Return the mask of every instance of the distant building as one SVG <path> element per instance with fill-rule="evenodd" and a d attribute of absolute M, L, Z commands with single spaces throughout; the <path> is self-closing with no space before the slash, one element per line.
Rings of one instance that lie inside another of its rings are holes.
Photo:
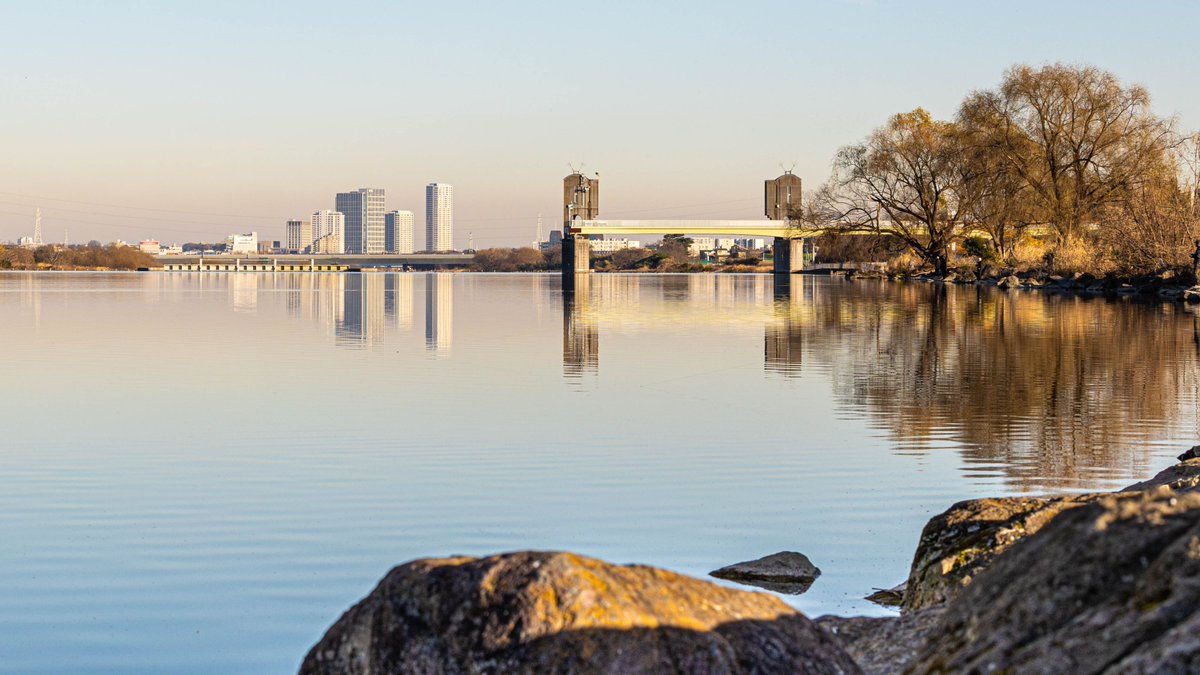
<path fill-rule="evenodd" d="M 385 190 L 377 188 L 361 188 L 356 191 L 336 194 L 335 209 L 345 216 L 343 238 L 344 252 L 352 254 L 384 254 L 384 232 Z"/>
<path fill-rule="evenodd" d="M 315 212 L 311 216 L 310 222 L 313 239 L 310 249 L 310 253 L 333 254 L 342 254 L 346 253 L 344 242 L 345 234 L 345 215 L 337 211 L 324 210 Z"/>
<path fill-rule="evenodd" d="M 30 236 L 20 236 L 17 241 L 17 245 L 24 248 L 31 248 L 35 247 L 34 238 Z"/>
<path fill-rule="evenodd" d="M 447 251 L 454 250 L 452 229 L 453 223 L 453 211 L 452 207 L 453 191 L 452 185 L 434 182 L 426 185 L 426 250 L 433 251 Z"/>
<path fill-rule="evenodd" d="M 775 179 L 765 181 L 764 204 L 765 215 L 772 220 L 788 220 L 799 216 L 801 210 L 802 182 L 800 178 L 789 171 Z"/>
<path fill-rule="evenodd" d="M 164 249 L 163 253 L 167 255 L 182 255 L 184 252 L 182 246 L 177 244 L 172 244 Z"/>
<path fill-rule="evenodd" d="M 257 232 L 252 232 L 247 234 L 231 234 L 226 238 L 227 252 L 233 254 L 253 255 L 258 253 L 258 237 Z"/>
<path fill-rule="evenodd" d="M 408 254 L 414 252 L 414 214 L 410 211 L 403 211 L 395 210 L 385 214 L 385 252 L 396 254 Z"/>
<path fill-rule="evenodd" d="M 162 247 L 159 241 L 155 240 L 144 240 L 139 242 L 138 246 L 141 251 L 148 254 L 155 255 L 160 254 Z"/>
<path fill-rule="evenodd" d="M 282 248 L 280 240 L 260 240 L 258 243 L 258 253 L 263 254 L 279 253 Z"/>
<path fill-rule="evenodd" d="M 626 239 L 599 239 L 589 241 L 590 251 L 597 253 L 607 253 L 622 250 L 640 248 L 641 244 L 639 241 Z"/>
<path fill-rule="evenodd" d="M 766 246 L 766 240 L 761 238 L 738 238 L 733 240 L 735 245 L 747 250 L 763 250 Z"/>
<path fill-rule="evenodd" d="M 599 178 L 590 178 L 579 172 L 568 175 L 563 181 L 564 226 L 573 220 L 594 220 L 598 218 L 599 212 Z"/>
<path fill-rule="evenodd" d="M 313 240 L 313 231 L 311 221 L 293 220 L 288 220 L 285 227 L 285 236 L 283 242 L 283 249 L 288 252 L 293 253 L 303 253 L 308 252 Z"/>

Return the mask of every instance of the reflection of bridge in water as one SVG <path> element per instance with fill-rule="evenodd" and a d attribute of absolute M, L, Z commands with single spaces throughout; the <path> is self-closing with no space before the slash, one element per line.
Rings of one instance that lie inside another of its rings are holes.
<path fill-rule="evenodd" d="M 736 275 L 696 274 L 655 277 L 653 287 L 660 295 L 656 299 L 678 311 L 648 314 L 642 310 L 642 274 L 583 275 L 572 289 L 563 292 L 563 341 L 562 360 L 564 376 L 571 380 L 598 374 L 600 365 L 601 323 L 617 328 L 623 324 L 652 321 L 656 325 L 679 323 L 689 326 L 700 324 L 727 325 L 744 323 L 763 326 L 764 366 L 766 372 L 790 377 L 799 376 L 802 359 L 802 329 L 804 309 L 816 302 L 815 288 L 797 277 L 788 283 L 776 283 L 767 275 Z"/>

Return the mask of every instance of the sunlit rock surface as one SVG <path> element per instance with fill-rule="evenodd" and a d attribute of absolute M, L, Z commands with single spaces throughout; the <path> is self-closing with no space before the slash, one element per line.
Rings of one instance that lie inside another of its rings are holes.
<path fill-rule="evenodd" d="M 997 557 L 1019 540 L 1039 530 L 1064 510 L 1080 506 L 1102 496 L 1095 493 L 1075 496 L 1047 498 L 1027 497 L 975 499 L 957 503 L 928 522 L 922 532 L 900 606 L 905 612 L 942 604 L 952 599 Z"/>
<path fill-rule="evenodd" d="M 1096 673 L 1200 673 L 1200 493 L 1179 494 L 1164 487 L 1153 490 L 1106 496 L 1059 514 L 1040 531 L 999 557 L 945 608 L 945 613 L 927 636 L 920 656 L 908 666 L 912 673 L 981 672 Z"/>
<path fill-rule="evenodd" d="M 568 553 L 522 552 L 483 558 L 420 559 L 393 569 L 372 593 L 342 616 L 310 652 L 300 669 L 304 674 L 466 673 L 859 673 L 857 665 L 830 635 L 774 595 L 734 590 L 651 567 L 614 565 Z"/>

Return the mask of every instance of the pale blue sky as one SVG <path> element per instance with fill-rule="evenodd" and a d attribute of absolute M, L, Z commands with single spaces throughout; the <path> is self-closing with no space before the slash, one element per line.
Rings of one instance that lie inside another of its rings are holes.
<path fill-rule="evenodd" d="M 968 90 L 996 85 L 1006 67 L 1018 62 L 1087 61 L 1150 88 L 1158 112 L 1178 115 L 1183 129 L 1200 127 L 1200 99 L 1193 34 L 1200 8 L 1189 2 L 909 2 L 478 2 L 6 2 L 0 11 L 0 124 L 4 138 L 0 177 L 0 241 L 31 233 L 34 206 L 42 206 L 46 240 L 59 240 L 67 227 L 72 240 L 156 237 L 165 242 L 221 238 L 233 229 L 281 237 L 283 220 L 333 206 L 334 192 L 364 186 L 386 188 L 389 207 L 414 210 L 423 244 L 423 185 L 434 180 L 452 183 L 456 191 L 456 244 L 464 247 L 469 230 L 478 246 L 519 244 L 532 240 L 539 211 L 549 229 L 558 218 L 561 179 L 570 160 L 602 173 L 602 216 L 758 217 L 762 182 L 786 162 L 813 188 L 825 178 L 837 147 L 859 139 L 892 113 L 920 106 L 949 117 Z"/>

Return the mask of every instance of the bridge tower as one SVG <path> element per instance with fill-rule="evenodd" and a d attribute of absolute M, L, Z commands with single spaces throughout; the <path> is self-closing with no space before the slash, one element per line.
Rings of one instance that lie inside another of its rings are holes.
<path fill-rule="evenodd" d="M 562 267 L 564 278 L 564 288 L 573 287 L 573 275 L 590 272 L 590 246 L 586 237 L 577 235 L 572 229 L 574 221 L 583 220 L 595 220 L 599 213 L 599 178 L 587 176 L 580 171 L 574 171 L 563 179 L 563 212 Z"/>
<path fill-rule="evenodd" d="M 795 221 L 800 217 L 802 205 L 802 179 L 786 169 L 778 178 L 766 180 L 764 186 L 764 213 L 770 220 L 785 221 Z M 776 237 L 774 241 L 773 270 L 775 274 L 789 275 L 804 268 L 804 259 L 805 240 L 782 237 Z"/>

